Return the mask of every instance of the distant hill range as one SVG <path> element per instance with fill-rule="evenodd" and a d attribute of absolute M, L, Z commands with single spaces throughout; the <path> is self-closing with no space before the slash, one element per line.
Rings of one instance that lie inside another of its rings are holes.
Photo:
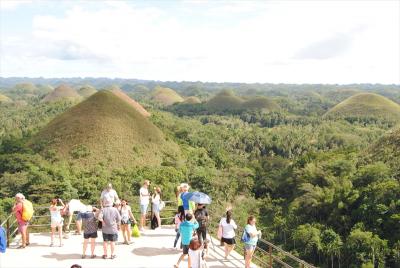
<path fill-rule="evenodd" d="M 335 106 L 326 113 L 323 117 L 330 118 L 373 118 L 377 118 L 391 120 L 400 120 L 400 105 L 387 98 L 377 94 L 371 93 L 359 93 L 348 98 Z"/>
<path fill-rule="evenodd" d="M 183 102 L 184 100 L 177 92 L 172 89 L 163 87 L 157 86 L 152 94 L 152 99 L 156 102 L 165 106 L 167 106 L 171 105 L 175 103 Z"/>
<path fill-rule="evenodd" d="M 280 109 L 279 105 L 269 98 L 261 96 L 252 97 L 247 99 L 244 99 L 240 97 L 235 95 L 233 91 L 229 90 L 224 90 L 220 92 L 206 103 L 208 109 L 217 111 L 232 110 L 255 110 L 274 111 Z"/>
<path fill-rule="evenodd" d="M 30 142 L 30 146 L 43 155 L 52 157 L 62 161 L 67 161 L 80 166 L 91 167 L 102 165 L 110 169 L 137 166 L 156 166 L 171 159 L 179 158 L 180 153 L 179 148 L 175 143 L 166 140 L 162 132 L 127 101 L 108 90 L 98 92 L 82 102 L 74 106 L 54 119 L 35 136 Z"/>
<path fill-rule="evenodd" d="M 63 84 L 53 89 L 55 90 L 51 92 L 42 99 L 42 102 L 54 102 L 62 100 L 74 101 L 78 101 L 82 99 L 82 98 L 74 89 L 67 85 Z"/>

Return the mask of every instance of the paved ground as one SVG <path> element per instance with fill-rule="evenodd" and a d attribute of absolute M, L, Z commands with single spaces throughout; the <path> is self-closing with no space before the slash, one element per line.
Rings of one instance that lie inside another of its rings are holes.
<path fill-rule="evenodd" d="M 140 238 L 133 238 L 134 243 L 130 245 L 125 245 L 121 243 L 122 236 L 120 235 L 116 250 L 117 259 L 105 259 L 100 258 L 103 252 L 102 247 L 101 231 L 96 243 L 96 253 L 98 257 L 94 259 L 81 259 L 82 237 L 77 235 L 71 235 L 68 239 L 64 239 L 64 247 L 49 247 L 50 241 L 50 237 L 48 233 L 41 233 L 31 234 L 31 245 L 24 249 L 16 249 L 15 241 L 5 254 L 0 254 L 0 267 L 4 268 L 13 267 L 59 267 L 68 268 L 74 263 L 80 264 L 83 268 L 94 267 L 124 267 L 137 268 L 141 267 L 146 268 L 164 268 L 173 267 L 180 255 L 180 252 L 172 247 L 175 235 L 175 232 L 172 227 L 166 227 L 159 230 L 146 230 Z M 244 267 L 243 257 L 234 251 L 228 261 L 223 261 L 223 248 L 218 246 L 214 239 L 214 245 L 210 245 L 209 256 L 207 262 L 209 268 L 213 268 Z M 187 261 L 181 263 L 180 267 L 187 268 Z"/>

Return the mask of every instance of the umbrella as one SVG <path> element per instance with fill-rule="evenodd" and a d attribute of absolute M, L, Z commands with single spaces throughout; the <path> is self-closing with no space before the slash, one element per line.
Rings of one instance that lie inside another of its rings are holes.
<path fill-rule="evenodd" d="M 211 204 L 212 200 L 207 194 L 200 192 L 190 192 L 192 193 L 188 193 L 187 196 L 188 200 L 190 200 L 196 203 L 201 204 Z"/>

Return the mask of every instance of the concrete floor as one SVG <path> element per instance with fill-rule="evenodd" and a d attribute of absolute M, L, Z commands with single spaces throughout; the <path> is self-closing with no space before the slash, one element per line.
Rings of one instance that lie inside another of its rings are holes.
<path fill-rule="evenodd" d="M 0 254 L 0 268 L 17 267 L 59 267 L 68 268 L 73 264 L 80 264 L 83 268 L 96 267 L 124 267 L 137 268 L 141 267 L 146 268 L 172 268 L 178 259 L 181 252 L 173 248 L 173 243 L 175 236 L 175 232 L 172 227 L 163 227 L 162 229 L 156 230 L 145 230 L 140 238 L 133 238 L 133 244 L 127 245 L 122 244 L 123 239 L 120 233 L 115 253 L 117 256 L 114 260 L 108 259 L 105 260 L 100 257 L 103 255 L 101 231 L 98 234 L 95 253 L 98 257 L 94 259 L 87 258 L 81 260 L 83 237 L 78 235 L 69 235 L 69 239 L 63 239 L 64 247 L 50 247 L 50 233 L 39 233 L 31 234 L 31 245 L 23 249 L 16 249 L 18 240 L 18 237 L 4 255 Z M 207 259 L 207 264 L 209 268 L 215 268 L 244 267 L 243 256 L 233 251 L 232 254 L 227 261 L 223 260 L 223 248 L 219 246 L 217 241 L 213 238 L 213 243 L 210 243 L 209 256 Z M 187 262 L 185 261 L 179 265 L 183 268 L 187 268 Z M 90 255 L 90 246 L 86 252 Z M 58 239 L 56 239 L 54 244 L 58 245 Z"/>

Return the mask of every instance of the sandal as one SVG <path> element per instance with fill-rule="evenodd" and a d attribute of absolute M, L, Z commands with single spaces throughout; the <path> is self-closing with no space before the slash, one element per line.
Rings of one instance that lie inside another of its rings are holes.
<path fill-rule="evenodd" d="M 91 255 L 92 260 L 93 259 L 96 258 L 96 255 Z"/>
<path fill-rule="evenodd" d="M 116 255 L 111 255 L 110 259 L 112 259 L 116 258 Z"/>
<path fill-rule="evenodd" d="M 18 247 L 16 248 L 18 249 L 22 249 L 26 247 L 22 245 Z"/>
<path fill-rule="evenodd" d="M 102 255 L 103 260 L 104 259 L 107 259 L 107 255 Z"/>
<path fill-rule="evenodd" d="M 81 258 L 84 259 L 86 258 L 86 255 L 82 255 Z"/>
<path fill-rule="evenodd" d="M 174 268 L 179 268 L 178 265 L 174 265 Z"/>

